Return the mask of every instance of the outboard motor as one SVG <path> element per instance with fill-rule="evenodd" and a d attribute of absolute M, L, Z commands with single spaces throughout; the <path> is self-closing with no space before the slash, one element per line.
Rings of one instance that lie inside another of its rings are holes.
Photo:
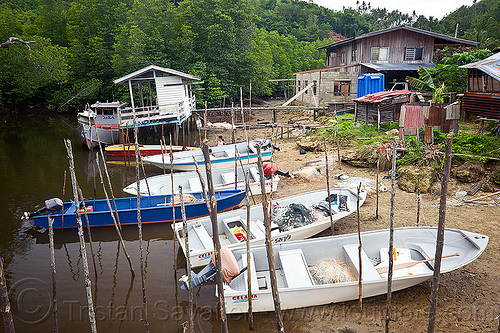
<path fill-rule="evenodd" d="M 52 198 L 45 201 L 44 207 L 32 213 L 26 212 L 24 212 L 23 217 L 22 215 L 21 219 L 28 219 L 32 217 L 33 216 L 38 215 L 46 211 L 57 211 L 62 208 L 64 204 L 62 200 L 59 198 Z"/>
<path fill-rule="evenodd" d="M 233 278 L 234 278 L 246 270 L 246 267 L 239 272 L 238 264 L 234 256 L 231 251 L 227 247 L 223 247 L 220 252 L 221 256 L 221 265 L 222 263 L 221 271 L 223 278 L 226 283 L 230 283 Z M 206 282 L 215 280 L 216 276 L 215 256 L 212 255 L 210 263 L 206 266 L 198 273 L 193 272 L 191 273 L 192 279 L 192 285 L 193 289 Z M 185 282 L 181 285 L 181 289 L 185 290 L 189 290 L 189 284 L 188 277 L 184 275 L 179 281 Z"/>

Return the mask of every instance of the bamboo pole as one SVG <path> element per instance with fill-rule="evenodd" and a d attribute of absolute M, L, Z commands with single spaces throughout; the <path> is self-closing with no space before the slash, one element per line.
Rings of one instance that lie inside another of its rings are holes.
<path fill-rule="evenodd" d="M 394 220 L 395 198 L 395 186 L 396 164 L 396 151 L 397 145 L 396 140 L 393 144 L 393 154 L 392 158 L 391 179 L 391 200 L 390 223 L 390 228 L 388 253 L 389 265 L 388 275 L 387 294 L 386 316 L 385 321 L 385 332 L 389 333 L 390 311 L 392 295 L 392 287 L 393 265 L 393 257 L 394 249 L 393 251 L 394 225 Z"/>
<path fill-rule="evenodd" d="M 91 282 L 89 275 L 88 263 L 86 254 L 85 243 L 82 224 L 78 196 L 78 188 L 74 164 L 71 142 L 69 139 L 65 139 L 65 143 L 68 155 L 69 162 L 69 166 L 73 189 L 75 211 L 78 228 L 78 234 L 80 242 L 80 250 L 83 264 L 84 272 L 84 277 L 86 288 L 86 292 L 88 307 L 89 319 L 92 333 L 96 333 L 97 331 L 94 306 L 92 297 Z"/>
<path fill-rule="evenodd" d="M 63 184 L 62 195 L 62 201 L 65 202 L 65 197 L 66 179 L 66 170 L 64 170 Z M 64 228 L 64 209 L 62 209 L 61 212 L 61 229 L 63 232 Z"/>
<path fill-rule="evenodd" d="M 120 221 L 117 207 L 113 190 L 110 179 L 109 174 L 106 163 L 104 158 L 104 154 L 102 148 L 97 129 L 96 130 L 96 134 L 97 136 L 100 153 L 103 161 L 103 165 L 106 175 L 107 181 L 108 179 L 108 184 L 115 211 L 117 222 L 120 229 L 121 231 L 121 225 Z M 137 141 L 136 144 L 137 146 Z"/>
<path fill-rule="evenodd" d="M 189 288 L 188 292 L 189 296 L 188 295 L 189 311 L 188 309 L 189 317 L 189 332 L 194 332 L 193 307 L 193 294 L 191 266 L 189 250 L 189 243 L 187 225 L 187 221 L 186 217 L 184 199 L 183 197 L 182 186 L 179 186 L 179 192 L 182 218 L 183 222 L 183 231 L 185 243 L 186 253 L 187 253 L 186 258 L 186 267 L 188 279 Z"/>
<path fill-rule="evenodd" d="M 216 265 L 216 276 L 219 300 L 221 323 L 221 332 L 226 333 L 228 332 L 226 312 L 225 306 L 224 293 L 223 278 L 221 272 L 221 260 L 220 251 L 221 247 L 218 235 L 219 235 L 217 219 L 217 205 L 214 192 L 213 180 L 212 178 L 211 167 L 209 151 L 208 140 L 205 140 L 203 146 L 203 153 L 205 161 L 206 172 L 208 187 L 210 202 L 210 215 L 211 219 L 214 248 L 214 253 Z"/>
<path fill-rule="evenodd" d="M 235 144 L 235 117 L 234 104 L 233 102 L 231 108 L 231 112 L 232 130 L 232 144 Z"/>
<path fill-rule="evenodd" d="M 145 331 L 147 333 L 149 332 L 149 325 L 147 307 L 147 303 L 145 287 L 144 262 L 143 246 L 142 227 L 140 208 L 140 193 L 139 170 L 139 158 L 138 135 L 138 130 L 136 121 L 134 119 L 134 127 L 135 149 L 136 166 L 137 196 L 137 215 L 138 229 L 139 243 L 140 259 L 141 281 L 142 290 L 143 306 L 144 321 Z"/>
<path fill-rule="evenodd" d="M 361 313 L 363 308 L 362 303 L 362 271 L 363 273 L 362 264 L 362 241 L 361 237 L 360 216 L 360 211 L 359 213 L 360 208 L 359 201 L 360 195 L 361 183 L 360 183 L 357 189 L 357 222 L 358 240 L 359 244 L 358 248 L 359 264 L 358 295 L 359 301 L 359 310 Z"/>
<path fill-rule="evenodd" d="M 336 138 L 337 148 L 338 162 L 339 170 L 341 170 L 341 161 L 340 148 L 339 137 L 338 122 L 336 125 Z"/>
<path fill-rule="evenodd" d="M 166 145 L 164 137 L 162 135 L 162 139 L 160 140 L 160 144 L 162 159 L 162 164 L 163 174 L 166 174 L 165 163 L 165 155 L 164 157 L 165 151 L 165 145 Z"/>
<path fill-rule="evenodd" d="M 171 134 L 169 138 L 170 142 L 170 150 L 169 154 L 170 160 L 170 165 L 171 187 L 171 193 L 172 215 L 172 222 L 173 230 L 174 234 L 173 241 L 174 254 L 176 253 L 176 229 L 175 231 L 176 225 L 175 211 L 174 192 L 174 182 L 173 161 L 172 139 Z M 178 256 L 174 255 L 174 273 L 175 277 L 177 276 L 177 257 Z M 163 141 L 165 144 L 165 139 L 163 136 Z M 177 281 L 177 277 L 175 280 Z"/>
<path fill-rule="evenodd" d="M 419 227 L 420 223 L 420 207 L 421 201 L 420 184 L 420 177 L 418 174 L 417 179 L 417 213 L 416 222 L 416 226 Z"/>
<path fill-rule="evenodd" d="M 252 107 L 252 80 L 250 80 L 249 85 L 249 116 L 251 115 Z M 244 122 L 245 120 L 243 117 L 242 121 Z"/>
<path fill-rule="evenodd" d="M 139 156 L 141 166 L 144 177 L 144 178 L 148 193 L 149 196 L 151 196 L 150 188 L 149 185 L 143 162 L 143 160 L 141 156 Z"/>
<path fill-rule="evenodd" d="M 52 278 L 52 284 L 53 294 L 52 303 L 53 309 L 52 307 L 54 325 L 54 329 L 55 333 L 58 333 L 58 323 L 57 310 L 58 312 L 57 303 L 56 280 L 56 267 L 55 262 L 54 243 L 53 220 L 52 216 L 48 215 L 49 229 L 49 244 L 51 260 Z M 95 269 L 95 263 L 94 266 Z"/>
<path fill-rule="evenodd" d="M 446 199 L 451 166 L 451 158 L 453 139 L 453 134 L 449 133 L 446 138 L 445 151 L 445 157 L 443 175 L 441 187 L 441 193 L 439 213 L 438 227 L 435 258 L 433 278 L 432 281 L 431 298 L 430 302 L 429 319 L 427 331 L 429 333 L 433 333 L 435 328 L 435 323 L 436 315 L 440 273 L 442 256 L 444 244 L 444 234 L 446 210 Z"/>
<path fill-rule="evenodd" d="M 247 164 L 250 164 L 250 151 L 249 138 L 247 130 L 247 126 L 245 121 L 243 105 L 243 101 L 241 99 L 241 114 L 243 126 L 244 127 L 245 137 L 247 144 Z"/>
<path fill-rule="evenodd" d="M 245 195 L 247 218 L 247 237 L 246 241 L 247 263 L 247 279 L 248 301 L 249 327 L 250 330 L 253 330 L 253 316 L 252 307 L 253 305 L 252 294 L 251 273 L 252 275 L 251 266 L 251 259 L 250 244 L 251 232 L 250 225 L 251 227 L 250 212 L 250 203 L 248 198 L 250 190 L 249 181 L 249 171 L 247 171 L 245 175 L 245 181 L 246 197 Z"/>
<path fill-rule="evenodd" d="M 377 202 L 375 210 L 375 219 L 378 220 L 378 195 L 380 191 L 379 188 L 379 183 L 380 165 L 380 155 L 377 160 L 377 179 L 375 185 L 376 192 L 377 196 Z"/>
<path fill-rule="evenodd" d="M 334 235 L 334 224 L 331 207 L 331 195 L 329 179 L 329 169 L 328 156 L 326 138 L 324 140 L 325 157 L 326 171 L 326 177 L 327 191 L 329 207 L 329 212 L 331 228 L 332 235 Z"/>
<path fill-rule="evenodd" d="M 238 158 L 240 165 L 241 168 L 244 172 L 243 162 L 242 164 L 241 157 L 238 151 L 237 150 L 234 152 L 238 154 L 236 155 Z M 254 194 L 253 194 L 251 189 L 249 189 L 252 200 L 254 205 L 256 204 L 255 197 L 254 199 Z"/>
<path fill-rule="evenodd" d="M 79 196 L 81 199 L 84 209 L 83 209 L 86 221 L 87 227 L 87 233 L 89 238 L 89 242 L 91 250 L 92 257 L 94 270 L 96 282 L 97 284 L 97 275 L 98 277 L 97 271 L 95 257 L 95 255 L 91 233 L 89 220 L 86 208 L 86 204 L 84 200 L 83 194 L 81 189 L 78 185 L 78 192 Z"/>
<path fill-rule="evenodd" d="M 378 219 L 379 217 L 379 180 L 380 162 L 380 155 L 377 160 L 377 165 L 376 184 L 376 210 L 375 219 Z"/>
<path fill-rule="evenodd" d="M 269 214 L 267 198 L 265 191 L 265 182 L 263 168 L 263 164 L 260 144 L 257 144 L 258 162 L 258 166 L 259 170 L 261 187 L 262 199 L 262 203 L 264 219 L 266 234 L 266 239 L 265 241 L 267 253 L 270 276 L 274 305 L 276 317 L 276 324 L 278 332 L 284 332 L 284 328 L 279 296 L 278 292 L 276 275 L 274 257 L 271 239 L 271 231 L 270 224 L 271 222 Z"/>
<path fill-rule="evenodd" d="M 235 147 L 235 155 L 234 166 L 235 180 L 234 185 L 234 189 L 237 190 L 238 182 L 237 162 L 238 156 L 238 150 L 236 146 Z M 244 171 L 242 168 L 242 172 L 244 173 Z"/>
<path fill-rule="evenodd" d="M 204 140 L 208 139 L 207 138 L 207 101 L 205 101 L 205 106 L 204 119 L 204 123 L 203 125 L 205 129 L 204 132 Z"/>
<path fill-rule="evenodd" d="M 2 313 L 3 317 L 3 325 L 6 333 L 15 333 L 15 329 L 13 319 L 10 302 L 5 278 L 3 264 L 3 259 L 0 255 L 0 309 Z"/>
<path fill-rule="evenodd" d="M 135 276 L 135 271 L 134 271 L 132 262 L 130 256 L 129 256 L 121 233 L 121 229 L 120 229 L 114 214 L 113 213 L 112 209 L 106 189 L 103 180 L 102 172 L 100 166 L 99 159 L 97 159 L 97 165 L 99 170 L 99 174 L 101 182 L 106 198 L 106 202 L 107 202 L 110 214 L 114 223 L 115 228 L 119 237 L 125 254 L 128 261 L 132 276 Z"/>

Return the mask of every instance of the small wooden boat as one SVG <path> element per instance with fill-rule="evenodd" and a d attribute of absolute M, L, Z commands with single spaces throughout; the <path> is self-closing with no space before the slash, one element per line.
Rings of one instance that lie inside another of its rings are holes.
<path fill-rule="evenodd" d="M 172 190 L 170 174 L 163 174 L 140 180 L 141 195 L 151 195 L 170 194 Z M 249 184 L 252 195 L 261 195 L 259 172 L 258 174 L 257 165 L 253 164 L 248 165 L 244 164 L 242 169 L 240 164 L 237 169 L 238 180 L 237 183 L 237 189 L 245 189 L 245 175 L 249 170 Z M 184 193 L 202 191 L 202 188 L 197 171 L 174 173 L 174 193 L 178 193 L 179 186 L 182 186 Z M 235 178 L 234 167 L 227 168 L 218 168 L 212 170 L 212 176 L 215 190 L 225 190 L 234 189 Z M 266 179 L 265 182 L 266 193 L 268 193 L 276 191 L 280 178 L 276 175 L 271 179 Z M 135 182 L 125 187 L 123 191 L 136 196 L 137 190 L 137 183 Z M 206 172 L 205 168 L 201 168 L 200 172 L 206 184 L 207 184 Z"/>
<path fill-rule="evenodd" d="M 119 120 L 119 112 L 125 108 L 126 104 L 122 102 L 105 103 L 97 102 L 88 107 L 82 112 L 78 113 L 78 120 L 79 126 L 77 130 L 83 145 L 90 149 L 98 145 L 99 141 L 102 144 L 112 144 L 118 142 L 119 138 L 119 129 L 120 125 Z"/>
<path fill-rule="evenodd" d="M 275 200 L 271 228 L 272 243 L 279 243 L 311 237 L 330 227 L 331 223 L 328 213 L 327 190 L 319 190 Z M 206 265 L 210 260 L 213 249 L 211 218 L 203 218 L 189 222 L 187 227 L 189 240 L 191 265 L 194 267 Z M 219 238 L 222 245 L 231 249 L 245 247 L 247 216 L 246 208 L 217 215 L 218 222 Z M 334 222 L 351 214 L 357 210 L 357 193 L 349 189 L 331 189 L 331 196 L 332 210 Z M 265 231 L 262 205 L 251 206 L 250 211 L 251 226 L 250 231 L 252 245 L 265 243 Z M 179 240 L 185 255 L 189 251 L 185 250 L 184 235 L 182 229 L 182 223 L 176 223 L 175 228 L 175 235 Z M 290 223 L 294 215 L 304 212 L 304 207 L 308 210 L 302 222 L 298 218 L 296 223 Z M 361 190 L 359 200 L 360 207 L 365 202 L 366 192 Z M 327 210 L 319 210 L 312 207 L 320 205 Z M 244 234 L 243 238 L 238 234 Z M 288 208 L 292 209 L 289 213 Z"/>
<path fill-rule="evenodd" d="M 269 160 L 271 156 L 271 142 L 267 139 L 250 141 L 248 146 L 247 142 L 211 147 L 211 152 L 210 159 L 212 168 L 219 168 L 234 167 L 234 163 L 237 148 L 241 161 L 246 164 L 256 163 L 258 158 L 257 154 L 256 145 L 260 144 L 262 148 L 261 152 L 263 160 Z M 199 150 L 183 151 L 174 153 L 173 170 L 180 171 L 192 171 L 196 170 L 195 163 L 192 157 L 194 157 L 199 167 L 205 166 L 203 152 L 200 148 Z M 164 168 L 164 162 L 166 168 L 170 170 L 170 157 L 166 155 L 163 159 L 161 154 L 152 156 L 146 157 L 143 160 L 160 168 Z"/>
<path fill-rule="evenodd" d="M 105 147 L 106 155 L 114 157 L 127 157 L 125 156 L 134 157 L 135 155 L 135 145 L 133 144 L 129 145 L 118 144 Z M 163 147 L 163 152 L 161 146 L 162 145 L 143 145 L 139 144 L 139 154 L 142 156 L 147 156 L 158 155 L 163 153 L 168 154 L 170 153 L 170 146 L 168 145 Z M 184 146 L 172 146 L 172 152 L 178 152 L 183 151 Z M 192 147 L 186 147 L 187 150 L 199 149 Z"/>
<path fill-rule="evenodd" d="M 274 244 L 273 248 L 279 294 L 282 310 L 340 302 L 358 299 L 359 271 L 358 234 L 348 234 L 291 242 Z M 395 254 L 392 290 L 397 291 L 416 285 L 432 278 L 436 245 L 437 227 L 410 227 L 394 229 L 394 244 Z M 361 266 L 362 270 L 362 294 L 363 298 L 386 294 L 387 290 L 387 273 L 383 273 L 388 264 L 389 230 L 362 232 Z M 458 269 L 475 260 L 485 249 L 489 239 L 485 235 L 454 229 L 445 229 L 443 256 L 440 273 L 445 273 Z M 262 245 L 251 247 L 251 275 L 253 312 L 274 311 L 266 248 Z M 227 313 L 243 313 L 248 311 L 247 272 L 234 277 L 224 288 L 225 305 Z M 247 267 L 246 248 L 231 250 L 240 268 Z"/>
<path fill-rule="evenodd" d="M 156 196 L 145 196 L 140 198 L 141 223 L 147 223 L 172 222 L 173 218 L 172 209 L 172 195 L 158 195 Z M 103 199 L 98 200 L 89 200 L 85 202 L 86 206 L 87 215 L 89 219 L 90 226 L 114 226 L 107 201 Z M 137 197 L 115 198 L 120 221 L 121 225 L 133 224 L 137 224 Z M 208 214 L 206 203 L 201 192 L 185 194 L 185 210 L 187 219 L 199 218 Z M 217 201 L 217 208 L 218 212 L 234 209 L 245 197 L 245 191 L 237 190 L 231 190 L 227 191 L 215 191 L 215 197 Z M 54 220 L 53 228 L 58 229 L 62 228 L 61 221 L 61 211 L 64 210 L 64 228 L 73 228 L 77 227 L 75 209 L 75 205 L 71 202 L 65 202 L 62 208 L 50 214 Z M 48 215 L 37 215 L 29 214 L 34 220 L 36 226 L 48 228 Z M 177 195 L 174 198 L 176 221 L 182 221 L 180 202 Z M 84 211 L 80 202 L 80 209 L 83 226 L 87 226 Z M 113 202 L 111 201 L 111 206 L 114 212 Z"/>

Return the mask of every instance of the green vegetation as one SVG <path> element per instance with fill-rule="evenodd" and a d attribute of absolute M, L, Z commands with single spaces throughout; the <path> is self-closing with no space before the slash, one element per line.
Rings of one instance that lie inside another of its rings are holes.
<path fill-rule="evenodd" d="M 368 32 L 400 25 L 408 25 L 453 36 L 458 22 L 457 37 L 479 41 L 482 47 L 492 49 L 500 44 L 500 0 L 482 0 L 469 7 L 464 6 L 441 20 L 379 8 L 372 8 L 369 2 L 357 2 L 356 8 L 345 8 L 339 12 L 326 9 L 308 1 L 286 0 L 148 0 L 144 1 L 118 0 L 7 0 L 0 4 L 0 44 L 11 37 L 37 42 L 28 45 L 21 43 L 0 47 L 0 105 L 16 108 L 43 104 L 56 109 L 81 106 L 96 100 L 129 99 L 124 87 L 112 85 L 112 80 L 151 64 L 175 69 L 200 76 L 204 82 L 205 90 L 198 93 L 198 102 L 208 101 L 210 105 L 221 104 L 222 100 L 238 100 L 240 86 L 247 95 L 250 79 L 253 94 L 262 97 L 282 94 L 286 84 L 268 80 L 286 78 L 291 73 L 323 67 L 325 54 L 317 48 L 340 38 L 357 36 Z M 452 52 L 440 55 L 453 59 L 444 59 L 438 73 L 431 73 L 434 79 L 456 92 L 463 88 L 463 71 L 457 69 L 467 56 L 456 56 Z"/>

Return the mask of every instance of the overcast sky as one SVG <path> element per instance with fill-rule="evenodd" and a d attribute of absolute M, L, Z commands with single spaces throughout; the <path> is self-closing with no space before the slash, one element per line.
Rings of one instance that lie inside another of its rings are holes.
<path fill-rule="evenodd" d="M 398 10 L 401 12 L 411 14 L 415 10 L 418 15 L 423 15 L 427 17 L 431 16 L 440 19 L 447 14 L 452 12 L 463 5 L 470 6 L 473 4 L 472 0 L 421 0 L 405 1 L 383 0 L 365 0 L 367 3 L 370 2 L 372 8 L 386 8 L 391 11 L 394 10 Z M 341 11 L 343 6 L 348 7 L 356 8 L 356 0 L 346 0 L 342 1 L 334 0 L 313 0 L 313 2 L 321 6 L 334 10 Z"/>

